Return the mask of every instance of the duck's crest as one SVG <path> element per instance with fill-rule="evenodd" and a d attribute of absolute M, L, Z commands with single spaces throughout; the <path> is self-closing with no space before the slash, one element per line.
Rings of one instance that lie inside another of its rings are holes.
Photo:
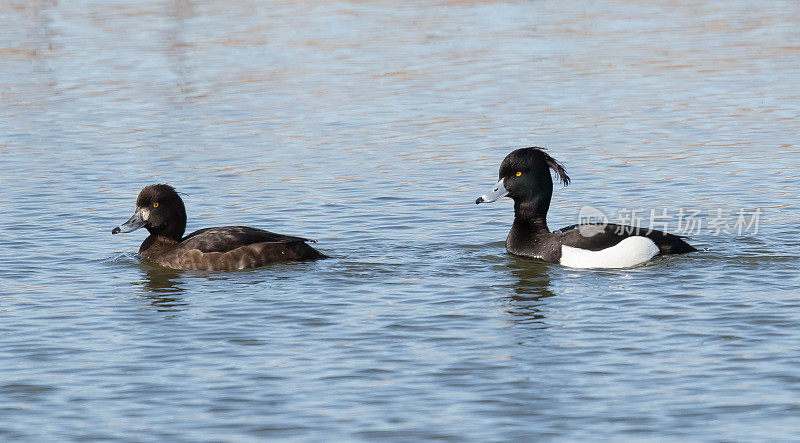
<path fill-rule="evenodd" d="M 559 180 L 563 183 L 564 187 L 568 186 L 570 182 L 570 179 L 566 172 L 566 168 L 559 162 L 545 152 L 546 148 L 533 146 L 535 147 L 529 147 L 528 149 L 536 150 L 542 155 L 548 167 L 552 169 L 556 174 Z"/>

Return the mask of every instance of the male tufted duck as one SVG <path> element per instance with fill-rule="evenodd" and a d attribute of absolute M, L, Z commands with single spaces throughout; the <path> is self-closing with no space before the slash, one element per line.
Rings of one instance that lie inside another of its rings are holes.
<path fill-rule="evenodd" d="M 549 169 L 553 170 L 566 187 L 570 180 L 563 166 L 540 148 L 532 147 L 514 150 L 502 161 L 499 172 L 499 180 L 492 190 L 476 199 L 476 204 L 493 202 L 504 196 L 510 196 L 514 201 L 515 218 L 506 242 L 506 250 L 512 254 L 577 268 L 623 268 L 645 263 L 657 254 L 679 254 L 697 250 L 678 236 L 657 230 L 613 224 L 586 224 L 569 226 L 554 232 L 549 231 L 546 220 L 553 189 L 553 182 Z"/>
<path fill-rule="evenodd" d="M 142 259 L 170 268 L 184 270 L 222 270 L 227 271 L 258 267 L 276 262 L 322 259 L 327 257 L 307 244 L 308 239 L 278 234 L 254 228 L 240 226 L 218 227 L 202 229 L 183 237 L 187 219 L 184 203 L 173 187 L 165 184 L 156 184 L 145 187 L 139 194 L 134 215 L 126 222 L 112 230 L 112 234 L 131 232 L 144 226 L 150 233 L 138 250 Z"/>

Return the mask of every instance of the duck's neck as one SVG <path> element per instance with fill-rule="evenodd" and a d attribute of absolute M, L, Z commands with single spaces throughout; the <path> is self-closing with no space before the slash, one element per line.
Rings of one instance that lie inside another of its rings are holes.
<path fill-rule="evenodd" d="M 549 205 L 549 198 L 545 205 L 543 201 L 528 201 L 522 202 L 514 201 L 514 207 L 515 217 L 512 229 L 518 229 L 530 232 L 536 232 L 540 231 L 549 232 L 546 219 L 547 212 Z"/>
<path fill-rule="evenodd" d="M 141 255 L 147 252 L 153 253 L 153 252 L 164 248 L 168 248 L 179 242 L 167 236 L 156 234 L 151 234 L 144 240 L 140 247 L 139 254 Z"/>
<path fill-rule="evenodd" d="M 169 242 L 179 242 L 182 240 L 186 225 L 186 214 L 182 210 L 181 213 L 176 215 L 168 220 L 166 223 L 156 227 L 147 226 L 146 228 L 150 233 L 148 239 L 153 238 L 153 242 L 160 239 Z"/>

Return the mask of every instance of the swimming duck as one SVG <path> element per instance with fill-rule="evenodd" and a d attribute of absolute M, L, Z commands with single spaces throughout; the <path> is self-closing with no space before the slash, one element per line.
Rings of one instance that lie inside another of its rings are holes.
<path fill-rule="evenodd" d="M 112 230 L 112 234 L 127 233 L 144 227 L 151 233 L 144 241 L 139 250 L 140 257 L 144 260 L 174 269 L 185 270 L 218 270 L 227 271 L 258 267 L 277 262 L 323 259 L 328 257 L 306 244 L 311 240 L 303 238 L 278 234 L 255 228 L 239 226 L 217 227 L 198 230 L 184 237 L 187 218 L 184 203 L 173 187 L 165 184 L 155 184 L 143 188 L 137 198 L 135 213 L 128 221 Z"/>
<path fill-rule="evenodd" d="M 477 198 L 476 204 L 493 202 L 505 196 L 511 197 L 514 201 L 515 219 L 506 241 L 506 248 L 509 253 L 575 268 L 623 268 L 639 265 L 660 254 L 678 254 L 697 251 L 679 236 L 652 229 L 612 224 L 590 224 L 572 225 L 553 232 L 548 229 L 546 218 L 553 190 L 553 180 L 550 173 L 551 168 L 566 187 L 570 181 L 564 166 L 538 147 L 517 149 L 508 154 L 501 164 L 499 172 L 499 180 L 491 191 Z"/>

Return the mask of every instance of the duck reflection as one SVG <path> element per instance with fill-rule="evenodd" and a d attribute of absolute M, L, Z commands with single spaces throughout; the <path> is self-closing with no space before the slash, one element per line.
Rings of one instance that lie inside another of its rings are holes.
<path fill-rule="evenodd" d="M 150 300 L 150 304 L 155 307 L 160 311 L 176 311 L 187 304 L 182 296 L 185 290 L 182 286 L 183 281 L 181 271 L 158 266 L 154 266 L 146 264 L 142 264 L 143 278 L 142 277 L 143 296 Z"/>
<path fill-rule="evenodd" d="M 546 299 L 557 295 L 549 289 L 550 284 L 549 271 L 551 265 L 520 258 L 510 257 L 509 267 L 517 281 L 513 288 L 514 293 L 510 297 L 508 313 L 514 315 L 514 321 L 518 323 L 540 325 L 541 328 L 546 328 L 545 316 L 541 309 Z"/>

